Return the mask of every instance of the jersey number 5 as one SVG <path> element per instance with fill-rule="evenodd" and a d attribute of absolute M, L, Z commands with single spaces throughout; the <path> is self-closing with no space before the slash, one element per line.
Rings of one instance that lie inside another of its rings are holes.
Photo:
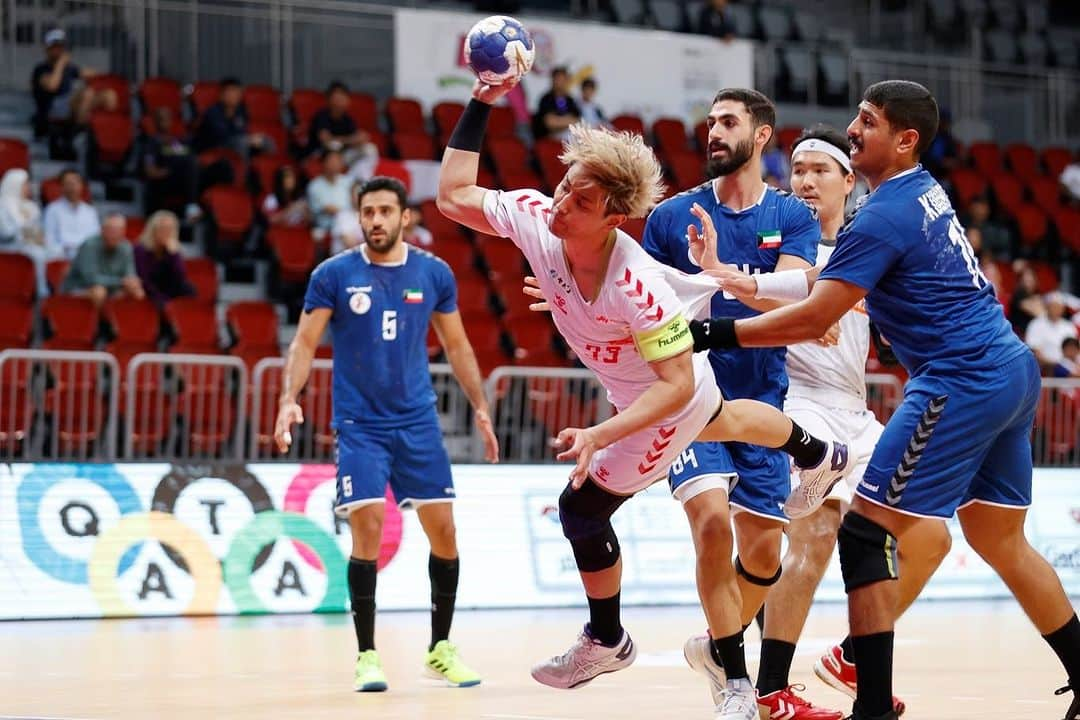
<path fill-rule="evenodd" d="M 382 339 L 389 341 L 396 339 L 397 333 L 397 320 L 396 318 L 397 312 L 393 310 L 387 310 L 383 312 L 382 333 Z"/>

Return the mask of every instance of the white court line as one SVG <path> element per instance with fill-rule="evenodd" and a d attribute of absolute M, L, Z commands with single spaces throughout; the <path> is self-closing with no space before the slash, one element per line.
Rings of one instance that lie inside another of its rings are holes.
<path fill-rule="evenodd" d="M 508 720 L 581 720 L 577 718 L 563 718 L 551 716 L 519 715 L 521 714 L 483 714 L 481 718 L 488 718 Z"/>

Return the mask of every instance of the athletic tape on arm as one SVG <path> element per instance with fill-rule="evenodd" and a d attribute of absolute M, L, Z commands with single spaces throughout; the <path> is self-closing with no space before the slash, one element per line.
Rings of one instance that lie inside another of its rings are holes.
<path fill-rule="evenodd" d="M 797 301 L 805 299 L 809 294 L 809 287 L 805 269 L 794 269 L 754 275 L 757 283 L 755 298 L 781 300 Z"/>

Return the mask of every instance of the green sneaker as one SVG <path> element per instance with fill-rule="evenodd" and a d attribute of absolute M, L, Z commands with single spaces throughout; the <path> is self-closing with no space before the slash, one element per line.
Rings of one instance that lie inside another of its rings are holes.
<path fill-rule="evenodd" d="M 354 689 L 358 692 L 379 692 L 386 691 L 388 687 L 381 665 L 379 657 L 375 650 L 370 650 L 359 653 L 355 666 Z"/>
<path fill-rule="evenodd" d="M 425 662 L 427 674 L 432 677 L 444 680 L 449 684 L 456 687 L 469 687 L 479 685 L 481 681 L 481 677 L 460 659 L 456 646 L 446 640 L 440 640 L 433 649 L 427 653 Z"/>

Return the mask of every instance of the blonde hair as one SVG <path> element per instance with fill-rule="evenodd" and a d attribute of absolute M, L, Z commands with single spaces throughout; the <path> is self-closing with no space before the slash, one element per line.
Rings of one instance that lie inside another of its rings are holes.
<path fill-rule="evenodd" d="M 643 218 L 664 195 L 661 166 L 651 148 L 646 145 L 643 138 L 636 133 L 615 131 L 605 128 L 576 124 L 571 126 L 559 160 L 568 167 L 576 164 L 606 195 L 606 209 L 609 214 L 624 214 L 631 218 Z"/>
<path fill-rule="evenodd" d="M 162 221 L 167 219 L 171 219 L 179 232 L 179 222 L 177 216 L 169 210 L 160 210 L 153 213 L 148 219 L 139 238 L 139 242 L 146 248 L 152 251 L 156 250 L 154 235 L 154 231 L 157 225 Z"/>

